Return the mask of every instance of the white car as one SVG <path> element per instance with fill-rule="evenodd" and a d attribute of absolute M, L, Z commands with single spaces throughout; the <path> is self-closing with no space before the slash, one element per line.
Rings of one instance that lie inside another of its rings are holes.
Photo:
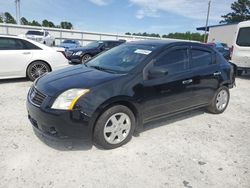
<path fill-rule="evenodd" d="M 29 30 L 25 35 L 26 38 L 33 40 L 46 45 L 49 46 L 55 45 L 54 44 L 55 38 L 48 33 L 50 32 L 43 30 Z"/>
<path fill-rule="evenodd" d="M 236 36 L 234 42 L 232 54 L 232 62 L 237 65 L 238 69 L 238 74 L 241 75 L 244 70 L 250 70 L 250 21 L 239 22 Z"/>
<path fill-rule="evenodd" d="M 0 79 L 5 79 L 23 77 L 27 77 L 32 81 L 44 74 L 48 72 L 63 68 L 69 66 L 69 61 L 65 56 L 64 52 L 62 48 L 52 48 L 31 40 L 24 38 L 16 36 L 12 36 L 0 35 Z"/>

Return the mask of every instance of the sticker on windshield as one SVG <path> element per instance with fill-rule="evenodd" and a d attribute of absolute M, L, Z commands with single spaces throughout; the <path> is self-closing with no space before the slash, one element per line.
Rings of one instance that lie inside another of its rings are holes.
<path fill-rule="evenodd" d="M 148 50 L 138 49 L 133 52 L 135 53 L 141 54 L 148 55 L 153 51 Z"/>

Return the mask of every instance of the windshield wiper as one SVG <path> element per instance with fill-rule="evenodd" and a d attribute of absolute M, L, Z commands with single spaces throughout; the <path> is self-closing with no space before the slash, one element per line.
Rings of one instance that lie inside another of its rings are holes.
<path fill-rule="evenodd" d="M 98 66 L 88 66 L 90 67 L 98 70 L 107 72 L 112 73 L 117 73 L 117 71 L 110 69 Z"/>

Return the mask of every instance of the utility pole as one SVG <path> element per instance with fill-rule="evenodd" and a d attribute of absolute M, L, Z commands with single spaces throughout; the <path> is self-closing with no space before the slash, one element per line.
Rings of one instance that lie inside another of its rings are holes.
<path fill-rule="evenodd" d="M 205 30 L 204 37 L 204 44 L 207 40 L 207 36 L 208 24 L 210 12 L 211 2 L 211 0 L 209 0 L 208 5 L 207 15 L 206 22 Z"/>
<path fill-rule="evenodd" d="M 20 14 L 21 16 L 20 7 L 20 0 L 15 0 L 16 10 L 16 18 L 17 24 L 20 24 Z"/>

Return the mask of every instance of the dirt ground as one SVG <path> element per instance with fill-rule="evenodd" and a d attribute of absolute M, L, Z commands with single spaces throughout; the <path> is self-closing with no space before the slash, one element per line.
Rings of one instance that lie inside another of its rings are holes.
<path fill-rule="evenodd" d="M 134 137 L 126 146 L 113 150 L 101 150 L 89 143 L 79 140 L 58 140 L 48 139 L 35 134 L 27 118 L 25 103 L 27 92 L 32 83 L 24 79 L 0 81 L 0 188 L 6 188 L 31 187 L 29 188 L 52 187 L 64 188 L 76 187 L 80 188 L 85 187 L 130 187 L 142 188 L 149 187 L 162 187 L 215 188 L 250 188 L 250 182 L 250 76 L 245 76 L 237 79 L 237 87 L 231 90 L 231 100 L 227 110 L 222 115 L 214 115 L 204 112 L 204 109 L 194 111 L 148 124 L 139 137 Z"/>

